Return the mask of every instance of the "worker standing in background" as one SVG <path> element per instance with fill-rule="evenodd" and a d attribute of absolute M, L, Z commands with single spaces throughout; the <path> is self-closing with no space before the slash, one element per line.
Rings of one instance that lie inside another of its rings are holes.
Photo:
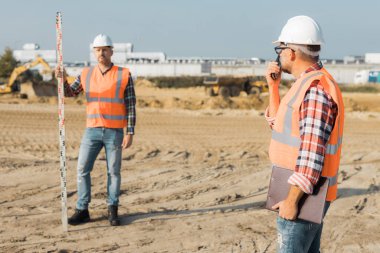
<path fill-rule="evenodd" d="M 326 213 L 331 201 L 335 200 L 337 196 L 337 178 L 340 159 L 344 119 L 344 112 L 342 96 L 337 84 L 319 60 L 319 54 L 324 40 L 320 26 L 312 18 L 305 16 L 297 16 L 288 20 L 276 42 L 275 50 L 279 57 L 277 62 L 269 63 L 266 75 L 270 96 L 269 106 L 266 111 L 266 118 L 272 130 L 272 136 L 269 151 L 270 160 L 274 165 L 295 171 L 287 181 L 291 186 L 286 199 L 274 205 L 272 209 L 279 209 L 279 214 L 277 218 L 278 244 L 278 252 L 319 252 L 323 224 L 318 224 L 297 219 L 299 201 L 304 194 L 312 194 L 314 188 L 321 176 L 329 179 L 329 186 L 324 209 Z M 294 76 L 296 80 L 285 96 L 280 100 L 279 91 L 282 71 Z"/>
<path fill-rule="evenodd" d="M 132 145 L 136 118 L 135 106 L 136 100 L 133 81 L 129 69 L 116 66 L 110 61 L 113 54 L 113 44 L 109 36 L 102 34 L 98 34 L 93 41 L 93 52 L 98 62 L 97 66 L 84 68 L 81 74 L 71 85 L 67 83 L 66 74 L 64 71 L 65 92 L 65 96 L 71 97 L 76 96 L 82 92 L 85 92 L 87 103 L 87 127 L 84 135 L 82 139 L 79 153 L 77 169 L 77 192 L 78 198 L 75 213 L 68 219 L 68 223 L 72 225 L 77 225 L 90 221 L 90 217 L 88 209 L 91 198 L 91 178 L 90 174 L 97 156 L 102 148 L 105 147 L 107 166 L 107 188 L 108 198 L 107 200 L 109 221 L 112 226 L 120 225 L 120 220 L 118 216 L 118 211 L 121 177 L 120 173 L 122 156 L 122 149 L 127 149 Z M 57 68 L 56 73 L 57 78 L 62 75 Z M 124 135 L 124 128 L 126 128 L 126 134 Z"/>

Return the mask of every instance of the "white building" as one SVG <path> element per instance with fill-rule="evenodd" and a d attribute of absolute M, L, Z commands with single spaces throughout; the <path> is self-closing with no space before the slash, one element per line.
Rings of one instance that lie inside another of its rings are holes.
<path fill-rule="evenodd" d="M 56 63 L 56 50 L 40 50 L 40 46 L 36 43 L 29 43 L 23 45 L 23 50 L 14 50 L 13 53 L 14 58 L 22 63 L 24 63 L 35 60 L 38 56 L 43 58 L 50 65 L 55 65 Z"/>
<path fill-rule="evenodd" d="M 365 56 L 365 63 L 370 64 L 380 64 L 380 53 L 366 53 Z"/>

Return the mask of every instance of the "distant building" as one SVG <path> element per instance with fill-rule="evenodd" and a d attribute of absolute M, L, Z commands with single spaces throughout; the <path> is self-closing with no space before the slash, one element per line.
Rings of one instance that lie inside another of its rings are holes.
<path fill-rule="evenodd" d="M 356 56 L 348 55 L 350 56 L 345 56 L 343 59 L 344 64 L 361 64 L 365 62 L 365 57 L 363 56 Z"/>
<path fill-rule="evenodd" d="M 37 56 L 41 57 L 50 65 L 55 65 L 57 60 L 56 59 L 56 50 L 40 50 L 40 46 L 36 43 L 28 43 L 23 45 L 23 50 L 14 50 L 13 53 L 14 58 L 22 63 L 24 63 L 35 60 Z"/>
<path fill-rule="evenodd" d="M 366 53 L 365 56 L 365 63 L 370 64 L 380 64 L 380 53 Z"/>
<path fill-rule="evenodd" d="M 344 60 L 340 59 L 321 59 L 321 62 L 324 64 L 334 64 L 332 65 L 337 64 L 344 64 Z"/>

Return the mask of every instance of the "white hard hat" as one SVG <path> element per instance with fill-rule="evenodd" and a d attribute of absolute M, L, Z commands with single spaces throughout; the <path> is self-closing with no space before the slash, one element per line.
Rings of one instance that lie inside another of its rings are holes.
<path fill-rule="evenodd" d="M 319 45 L 324 44 L 323 34 L 321 28 L 317 22 L 311 18 L 307 16 L 296 16 L 289 19 L 286 24 L 283 28 L 279 37 L 278 40 L 272 43 L 286 43 L 306 45 Z"/>
<path fill-rule="evenodd" d="M 110 37 L 104 34 L 98 34 L 95 38 L 92 45 L 93 48 L 98 47 L 104 47 L 106 46 L 113 47 L 113 45 L 112 41 Z"/>

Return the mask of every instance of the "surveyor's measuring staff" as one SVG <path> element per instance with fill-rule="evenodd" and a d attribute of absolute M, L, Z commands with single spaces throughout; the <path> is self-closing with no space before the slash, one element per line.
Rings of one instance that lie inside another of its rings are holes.
<path fill-rule="evenodd" d="M 64 80 L 63 65 L 62 42 L 62 17 L 61 12 L 57 12 L 56 17 L 56 37 L 57 59 L 57 66 L 59 67 L 59 71 L 61 75 L 58 79 L 58 104 L 59 126 L 59 135 L 60 157 L 60 169 L 61 191 L 61 204 L 62 208 L 61 215 L 63 229 L 65 232 L 68 230 L 67 209 L 67 202 L 66 179 L 66 151 L 65 142 L 64 107 Z"/>

